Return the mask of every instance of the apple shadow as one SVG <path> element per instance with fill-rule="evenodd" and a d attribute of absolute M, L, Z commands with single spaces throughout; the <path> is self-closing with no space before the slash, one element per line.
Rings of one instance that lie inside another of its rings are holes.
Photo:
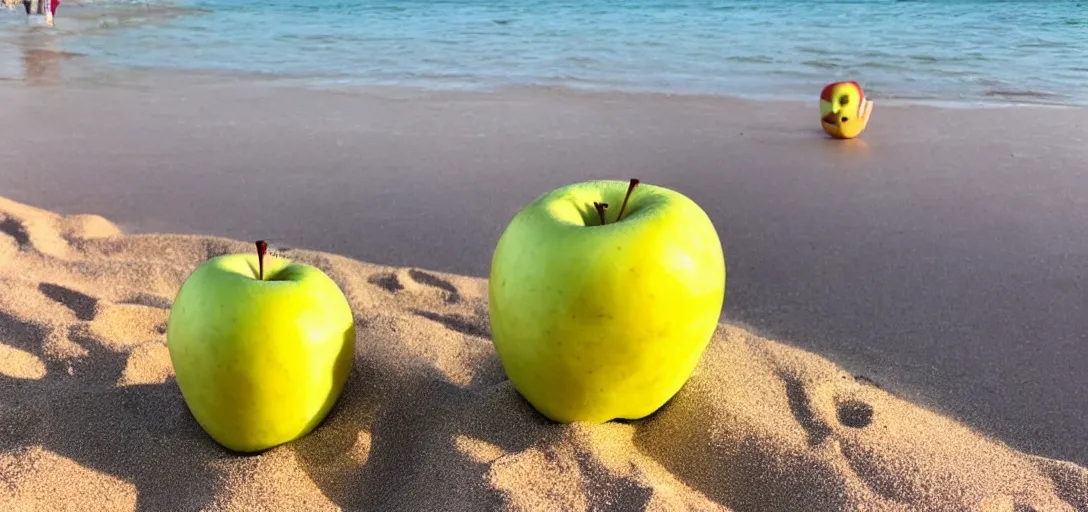
<path fill-rule="evenodd" d="M 476 382 L 466 387 L 451 384 L 437 371 L 429 368 L 419 372 L 399 373 L 386 362 L 363 355 L 358 358 L 341 400 L 327 422 L 309 435 L 292 443 L 300 465 L 322 492 L 339 507 L 348 510 L 425 510 L 481 508 L 487 510 L 502 509 L 503 496 L 485 485 L 489 465 L 472 460 L 458 449 L 457 439 L 463 436 L 494 444 L 509 453 L 526 449 L 524 430 L 518 435 L 509 435 L 509 425 L 522 422 L 526 411 L 505 406 L 513 399 L 501 383 L 487 388 Z M 503 408 L 487 407 L 496 397 L 504 404 Z M 545 420 L 540 418 L 529 428 L 546 426 Z M 363 447 L 358 446 L 360 437 L 369 440 Z M 484 415 L 481 406 L 489 410 Z"/>
<path fill-rule="evenodd" d="M 835 511 L 850 508 L 846 484 L 814 447 L 831 434 L 830 426 L 823 424 L 810 403 L 809 391 L 801 379 L 760 366 L 736 367 L 720 363 L 754 359 L 748 340 L 730 337 L 720 325 L 699 364 L 680 391 L 659 410 L 637 423 L 633 440 L 636 448 L 668 470 L 675 478 L 715 502 L 734 510 L 788 510 Z M 787 430 L 803 434 L 804 448 L 797 448 L 776 432 Z M 753 410 L 754 404 L 769 401 L 788 406 L 788 411 L 771 405 Z M 719 392 L 724 387 L 733 389 L 728 393 Z"/>
<path fill-rule="evenodd" d="M 87 335 L 80 325 L 69 326 L 66 333 L 26 322 L 0 311 L 0 337 L 8 344 L 37 356 L 45 365 L 45 375 L 39 379 L 26 379 L 0 375 L 0 389 L 10 390 L 0 414 L 0 450 L 7 453 L 20 452 L 39 446 L 88 468 L 133 484 L 137 492 L 137 510 L 150 511 L 207 508 L 218 489 L 221 476 L 210 464 L 231 454 L 210 440 L 191 416 L 174 381 L 114 387 L 126 365 L 128 354 L 113 351 Z M 45 347 L 52 336 L 66 336 L 69 341 L 86 351 L 86 356 L 66 362 L 46 355 Z M 186 491 L 179 496 L 177 482 L 185 482 Z"/>
<path fill-rule="evenodd" d="M 848 154 L 852 155 L 857 154 L 863 155 L 868 154 L 869 146 L 867 142 L 859 136 L 859 137 L 851 139 L 839 139 L 825 135 L 823 143 L 824 147 L 838 154 Z"/>
<path fill-rule="evenodd" d="M 589 454 L 583 451 L 578 451 L 575 456 L 579 470 L 585 481 L 587 504 L 587 509 L 595 511 L 614 511 L 619 512 L 626 511 L 647 510 L 653 497 L 654 489 L 633 480 L 614 476 L 593 461 Z"/>
<path fill-rule="evenodd" d="M 790 352 L 753 339 L 727 336 L 719 330 L 701 364 L 675 398 L 635 428 L 634 445 L 684 484 L 732 510 L 784 510 L 836 511 L 856 508 L 860 502 L 879 500 L 878 508 L 899 504 L 930 509 L 965 508 L 960 500 L 974 492 L 1012 494 L 1019 510 L 1049 492 L 1077 509 L 1074 488 L 1083 493 L 1088 473 L 1081 470 L 1050 475 L 1046 463 L 1033 462 L 1054 485 L 1052 492 L 1028 474 L 989 483 L 990 489 L 971 489 L 978 481 L 955 473 L 971 474 L 969 465 L 994 461 L 987 454 L 964 460 L 965 454 L 982 453 L 992 445 L 960 430 L 945 429 L 945 420 L 930 424 L 934 416 L 904 410 L 908 404 L 847 373 L 797 366 Z M 962 452 L 947 453 L 948 445 L 970 446 Z M 956 435 L 955 441 L 932 441 L 930 437 Z M 938 463 L 920 462 L 946 456 Z M 920 483 L 903 486 L 904 479 Z M 946 469 L 963 465 L 959 471 Z"/>
<path fill-rule="evenodd" d="M 548 451 L 569 441 L 567 433 L 586 426 L 556 424 L 537 412 L 512 386 L 494 353 L 475 363 L 476 370 L 470 382 L 459 385 L 450 382 L 447 376 L 423 359 L 405 361 L 395 342 L 361 328 L 352 374 L 328 420 L 309 435 L 290 444 L 302 468 L 327 498 L 345 510 L 500 510 L 508 507 L 508 497 L 494 478 L 508 477 L 513 470 L 501 462 L 520 457 L 532 448 Z M 591 453 L 576 447 L 577 466 L 585 483 L 586 498 L 595 510 L 640 510 L 652 493 L 636 482 L 611 474 L 592 459 Z M 485 311 L 471 319 L 449 312 L 410 310 L 411 314 L 440 322 L 450 330 L 461 333 L 465 342 L 479 343 L 483 325 L 487 324 Z"/>
<path fill-rule="evenodd" d="M 711 382 L 699 383 L 714 378 L 699 370 L 673 399 L 651 416 L 643 420 L 636 430 L 634 443 L 639 450 L 656 461 L 687 486 L 698 491 L 711 500 L 734 510 L 780 510 L 837 511 L 847 509 L 846 494 L 835 481 L 829 481 L 819 485 L 810 485 L 801 478 L 807 473 L 828 474 L 823 468 L 812 467 L 819 462 L 802 457 L 784 461 L 783 454 L 773 444 L 757 437 L 736 436 L 722 443 L 715 443 L 710 433 L 720 428 L 712 397 L 695 389 L 702 385 L 716 385 Z"/>

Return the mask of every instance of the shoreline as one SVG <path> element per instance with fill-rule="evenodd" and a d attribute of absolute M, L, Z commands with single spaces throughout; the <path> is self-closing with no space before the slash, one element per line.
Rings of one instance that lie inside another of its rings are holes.
<path fill-rule="evenodd" d="M 24 62 L 44 63 L 55 76 L 47 83 L 35 84 L 25 71 L 21 74 L 14 72 L 5 77 L 0 73 L 0 84 L 39 86 L 43 85 L 122 87 L 135 83 L 147 86 L 167 85 L 182 82 L 190 86 L 253 86 L 390 99 L 428 97 L 445 97 L 453 99 L 489 98 L 497 96 L 540 95 L 551 94 L 604 99 L 611 98 L 643 98 L 649 100 L 669 99 L 714 102 L 737 102 L 787 104 L 807 104 L 806 108 L 818 104 L 818 90 L 810 97 L 772 93 L 761 95 L 686 91 L 682 90 L 631 89 L 600 87 L 574 87 L 559 85 L 509 84 L 461 88 L 421 85 L 400 85 L 349 83 L 330 84 L 335 79 L 315 79 L 292 75 L 209 68 L 191 69 L 151 66 L 114 65 L 91 55 L 64 51 L 59 43 L 43 47 L 25 47 L 20 49 Z M 1057 102 L 966 99 L 958 100 L 926 98 L 873 97 L 866 95 L 880 107 L 961 110 L 1041 109 L 1066 110 L 1088 110 L 1088 103 Z M 19 57 L 9 55 L 9 61 Z"/>
<path fill-rule="evenodd" d="M 392 83 L 374 82 L 333 75 L 315 75 L 261 72 L 212 67 L 182 67 L 163 65 L 138 65 L 113 62 L 108 56 L 64 51 L 65 42 L 92 34 L 156 23 L 182 16 L 203 16 L 215 12 L 193 8 L 158 4 L 151 9 L 106 5 L 83 4 L 65 7 L 75 14 L 67 16 L 86 28 L 54 32 L 35 30 L 29 36 L 6 41 L 15 52 L 39 50 L 65 52 L 84 73 L 100 77 L 115 73 L 125 76 L 152 75 L 249 81 L 255 84 L 278 85 L 334 92 L 362 92 L 402 90 L 407 93 L 450 93 L 499 94 L 538 90 L 567 92 L 572 94 L 629 95 L 736 99 L 749 101 L 798 102 L 817 102 L 819 91 L 832 78 L 812 83 L 812 95 L 782 92 L 759 94 L 730 93 L 724 90 L 727 86 L 713 90 L 682 86 L 638 86 L 587 82 L 563 84 L 531 83 L 477 83 L 469 85 L 452 85 L 445 79 L 416 79 L 405 77 Z M 866 89 L 867 95 L 881 105 L 894 106 L 919 106 L 958 109 L 979 109 L 1023 107 L 1070 108 L 1088 108 L 1088 98 L 1079 100 L 1045 92 L 1024 92 L 1013 89 L 960 98 L 920 97 L 894 94 L 884 95 Z M 69 84 L 85 77 L 74 75 L 68 78 Z M 103 15 L 114 21 L 104 24 L 100 19 Z M 135 25 L 127 25 L 134 19 L 139 22 Z M 5 58 L 0 45 L 0 59 Z M 18 80 L 10 75 L 7 80 Z"/>
<path fill-rule="evenodd" d="M 680 89 L 644 88 L 595 85 L 498 84 L 469 86 L 465 87 L 418 84 L 347 83 L 331 77 L 307 78 L 297 75 L 250 72 L 235 70 L 208 68 L 182 68 L 114 65 L 106 62 L 96 62 L 92 65 L 100 75 L 115 71 L 123 73 L 150 75 L 179 76 L 195 79 L 232 80 L 266 86 L 296 88 L 323 92 L 371 95 L 386 94 L 393 96 L 439 94 L 484 96 L 525 93 L 551 93 L 605 97 L 610 96 L 644 97 L 648 99 L 663 98 L 684 98 L 698 100 L 733 100 L 755 102 L 800 103 L 818 104 L 819 90 L 824 84 L 819 84 L 811 95 L 805 96 L 785 93 L 745 94 Z M 996 99 L 955 99 L 873 96 L 866 96 L 881 106 L 900 107 L 921 107 L 960 110 L 1018 108 L 1069 109 L 1088 109 L 1088 102 L 1060 101 Z M 72 54 L 75 58 L 98 59 L 90 55 Z"/>

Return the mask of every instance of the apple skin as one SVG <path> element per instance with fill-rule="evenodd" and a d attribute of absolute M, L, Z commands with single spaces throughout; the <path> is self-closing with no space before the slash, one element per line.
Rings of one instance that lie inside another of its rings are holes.
<path fill-rule="evenodd" d="M 820 99 L 821 126 L 829 136 L 839 139 L 852 139 L 858 137 L 865 129 L 871 117 L 874 103 L 866 97 L 859 84 L 853 81 L 829 83 L 821 92 Z"/>
<path fill-rule="evenodd" d="M 535 409 L 555 422 L 603 422 L 618 418 L 637 419 L 653 413 L 677 393 L 693 372 L 716 328 L 724 298 L 726 271 L 722 247 L 717 232 L 705 212 L 686 196 L 665 188 L 641 184 L 632 193 L 621 221 L 615 222 L 629 183 L 614 181 L 593 181 L 570 185 L 543 195 L 517 213 L 503 233 L 494 252 L 489 283 L 489 307 L 492 335 L 497 354 L 513 385 Z M 601 226 L 593 202 L 609 203 L 606 225 Z"/>
<path fill-rule="evenodd" d="M 167 329 L 167 343 L 176 378 L 186 404 L 201 427 L 220 445 L 237 452 L 258 452 L 306 435 L 322 421 L 339 396 L 349 374 L 354 358 L 355 329 L 351 307 L 335 282 L 317 268 L 274 257 L 265 257 L 265 280 L 259 280 L 257 254 L 235 254 L 211 258 L 196 269 L 183 284 L 172 306 Z"/>

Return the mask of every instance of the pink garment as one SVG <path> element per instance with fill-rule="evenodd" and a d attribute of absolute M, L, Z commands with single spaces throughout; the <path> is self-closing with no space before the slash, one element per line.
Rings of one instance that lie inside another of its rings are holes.
<path fill-rule="evenodd" d="M 61 1 L 62 0 L 52 0 L 51 3 L 50 7 L 51 15 L 55 16 L 55 12 Z"/>

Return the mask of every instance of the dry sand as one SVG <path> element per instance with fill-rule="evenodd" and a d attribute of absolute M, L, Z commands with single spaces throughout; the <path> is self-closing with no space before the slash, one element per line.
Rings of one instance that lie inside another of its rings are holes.
<path fill-rule="evenodd" d="M 233 455 L 216 446 L 191 418 L 173 379 L 163 334 L 171 300 L 190 270 L 212 255 L 249 250 L 250 243 L 210 237 L 177 235 L 123 235 L 116 226 L 98 215 L 63 216 L 0 198 L 0 510 L 420 510 L 907 510 L 1088 511 L 1088 470 L 1074 464 L 1024 454 L 890 394 L 818 356 L 755 335 L 737 326 L 721 324 L 696 374 L 672 402 L 646 420 L 602 424 L 553 425 L 529 407 L 505 379 L 489 340 L 485 280 L 407 268 L 381 267 L 326 253 L 292 250 L 287 255 L 322 268 L 340 285 L 357 315 L 357 356 L 349 384 L 327 421 L 307 437 L 256 456 Z"/>

